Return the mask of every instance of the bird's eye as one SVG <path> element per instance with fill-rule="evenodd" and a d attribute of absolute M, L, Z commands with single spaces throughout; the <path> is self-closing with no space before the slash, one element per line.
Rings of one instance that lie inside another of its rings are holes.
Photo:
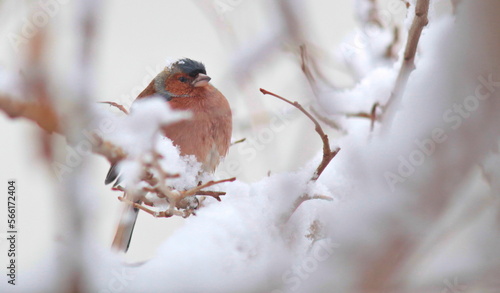
<path fill-rule="evenodd" d="M 178 80 L 182 82 L 187 82 L 187 78 L 183 77 L 179 77 Z"/>

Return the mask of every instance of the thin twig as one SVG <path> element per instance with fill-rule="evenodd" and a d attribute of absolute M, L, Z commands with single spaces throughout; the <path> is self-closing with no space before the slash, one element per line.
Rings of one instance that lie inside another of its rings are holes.
<path fill-rule="evenodd" d="M 144 198 L 138 203 L 128 200 L 122 196 L 118 197 L 119 200 L 148 213 L 156 217 L 170 217 L 175 215 L 178 216 L 187 217 L 195 212 L 192 209 L 181 206 L 181 202 L 184 198 L 195 195 L 210 196 L 221 202 L 220 196 L 226 195 L 226 192 L 212 191 L 206 191 L 201 189 L 225 182 L 232 182 L 237 179 L 235 177 L 216 181 L 211 181 L 186 191 L 178 192 L 169 188 L 167 195 L 163 193 L 160 187 L 151 188 L 147 187 L 143 188 L 143 191 L 155 193 L 160 198 L 165 198 L 169 204 L 169 208 L 165 211 L 155 211 L 144 206 L 140 202 L 145 202 L 146 205 L 152 206 L 153 203 Z M 123 188 L 116 188 L 113 190 L 123 190 Z"/>
<path fill-rule="evenodd" d="M 317 76 L 321 79 L 324 84 L 328 85 L 332 89 L 336 88 L 332 83 L 325 75 L 320 68 L 316 59 L 310 54 L 307 46 L 303 44 L 299 46 L 300 54 L 301 69 L 306 77 L 315 95 L 318 96 L 319 94 L 317 83 L 313 72 L 315 72 Z"/>
<path fill-rule="evenodd" d="M 235 145 L 246 141 L 246 138 L 241 138 L 243 139 L 240 139 L 231 143 L 231 146 L 234 146 Z"/>
<path fill-rule="evenodd" d="M 110 142 L 103 139 L 97 134 L 93 132 L 92 136 L 95 140 L 95 143 L 92 144 L 92 151 L 103 156 L 108 159 L 108 161 L 112 164 L 124 159 L 127 157 L 127 154 L 121 147 L 117 146 Z"/>
<path fill-rule="evenodd" d="M 389 59 L 397 59 L 397 54 L 400 44 L 400 34 L 399 25 L 398 27 L 397 23 L 393 29 L 393 40 L 389 46 L 387 48 L 386 52 L 385 57 Z"/>
<path fill-rule="evenodd" d="M 108 104 L 117 108 L 123 112 L 124 113 L 128 115 L 129 113 L 129 111 L 122 105 L 114 102 L 108 101 L 103 101 L 98 103 L 107 104 Z"/>
<path fill-rule="evenodd" d="M 182 176 L 178 173 L 171 173 L 164 171 L 164 174 L 165 178 L 170 179 L 180 178 Z M 148 171 L 146 171 L 145 174 L 142 179 L 148 181 L 148 182 L 154 178 L 154 176 L 152 172 Z M 150 163 L 144 163 L 144 165 L 146 168 L 150 168 L 154 166 Z M 155 183 L 151 184 L 153 185 L 157 184 Z"/>
<path fill-rule="evenodd" d="M 118 198 L 120 201 L 125 203 L 133 207 L 144 211 L 155 216 L 157 212 L 147 208 L 143 206 L 142 205 L 129 200 L 122 196 L 119 196 Z"/>
<path fill-rule="evenodd" d="M 385 111 L 384 115 L 392 116 L 391 111 L 394 111 L 392 104 L 399 102 L 404 93 L 410 74 L 415 68 L 415 63 L 414 61 L 416 53 L 422 30 L 428 23 L 429 0 L 418 0 L 415 9 L 415 16 L 411 27 L 408 36 L 404 54 L 404 59 L 402 64 L 393 90 L 390 97 L 385 106 Z"/>
<path fill-rule="evenodd" d="M 327 166 L 340 150 L 340 148 L 337 148 L 333 151 L 331 150 L 328 137 L 324 132 L 321 126 L 317 120 L 306 110 L 296 101 L 292 102 L 285 98 L 273 93 L 261 88 L 260 90 L 264 95 L 268 94 L 273 96 L 293 106 L 298 109 L 308 117 L 315 125 L 315 130 L 321 138 L 323 143 L 323 158 L 319 166 L 318 166 L 311 179 L 312 181 L 316 181 Z"/>
<path fill-rule="evenodd" d="M 166 218 L 174 216 L 179 216 L 186 217 L 191 213 L 187 211 L 186 210 L 182 211 L 177 210 L 157 211 L 148 208 L 140 204 L 131 201 L 123 197 L 118 197 L 119 200 L 133 207 L 141 210 L 155 217 L 164 217 Z"/>
<path fill-rule="evenodd" d="M 195 195 L 206 196 L 210 196 L 215 198 L 216 200 L 221 201 L 220 196 L 226 195 L 226 192 L 212 191 L 205 191 L 201 190 L 197 192 L 196 191 Z"/>
<path fill-rule="evenodd" d="M 181 199 L 189 196 L 196 195 L 196 193 L 200 191 L 205 188 L 222 183 L 227 182 L 232 182 L 236 180 L 236 176 L 231 178 L 215 181 L 210 181 L 189 190 L 181 192 Z M 216 196 L 215 194 L 214 197 Z"/>
<path fill-rule="evenodd" d="M 284 223 L 287 223 L 291 217 L 300 206 L 303 202 L 310 200 L 314 200 L 319 199 L 328 201 L 332 201 L 334 200 L 330 197 L 322 195 L 318 195 L 310 196 L 306 194 L 305 194 L 301 196 L 294 202 L 294 203 L 292 208 L 289 213 L 286 214 L 285 218 Z"/>
<path fill-rule="evenodd" d="M 178 202 L 177 198 L 178 192 L 173 191 L 171 187 L 167 186 L 166 181 L 169 175 L 161 166 L 159 162 L 161 155 L 157 151 L 153 151 L 153 158 L 151 162 L 151 166 L 158 172 L 158 184 L 157 188 L 160 192 L 157 193 L 158 197 L 163 198 L 161 197 L 166 197 L 169 202 L 169 213 L 174 213 L 175 207 Z"/>
<path fill-rule="evenodd" d="M 125 188 L 119 185 L 115 185 L 117 186 L 114 186 L 110 189 L 113 191 L 119 191 L 124 192 L 126 191 Z"/>
<path fill-rule="evenodd" d="M 309 67 L 309 60 L 306 47 L 305 45 L 301 45 L 300 47 L 301 65 L 301 69 L 306 77 L 315 95 L 317 95 L 317 87 L 315 79 Z"/>
<path fill-rule="evenodd" d="M 323 115 L 317 110 L 313 107 L 312 106 L 308 109 L 310 109 L 312 113 L 313 114 L 321 121 L 325 124 L 336 130 L 343 132 L 345 132 L 339 124 L 338 124 L 333 120 L 328 118 Z"/>
<path fill-rule="evenodd" d="M 370 131 L 373 131 L 375 123 L 375 122 L 378 119 L 376 110 L 380 107 L 380 105 L 377 101 L 372 107 L 371 112 L 371 116 Z"/>

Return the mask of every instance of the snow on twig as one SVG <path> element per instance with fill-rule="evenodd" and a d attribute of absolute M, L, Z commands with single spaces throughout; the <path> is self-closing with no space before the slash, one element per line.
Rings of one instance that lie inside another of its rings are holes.
<path fill-rule="evenodd" d="M 418 0 L 415 9 L 415 16 L 408 34 L 407 41 L 403 57 L 403 61 L 393 90 L 387 102 L 384 107 L 385 111 L 384 116 L 388 116 L 385 120 L 390 123 L 392 114 L 395 110 L 391 108 L 395 107 L 394 103 L 398 103 L 403 95 L 411 73 L 415 68 L 415 57 L 421 34 L 423 29 L 428 23 L 428 15 L 430 0 Z"/>

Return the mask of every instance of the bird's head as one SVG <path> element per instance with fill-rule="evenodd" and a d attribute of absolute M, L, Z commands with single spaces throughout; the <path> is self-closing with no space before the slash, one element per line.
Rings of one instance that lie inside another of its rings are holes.
<path fill-rule="evenodd" d="M 207 76 L 205 66 L 201 63 L 187 58 L 183 58 L 173 63 L 157 76 L 154 81 L 155 92 L 165 97 L 169 100 L 174 97 L 187 97 L 191 96 L 208 85 L 211 78 Z"/>

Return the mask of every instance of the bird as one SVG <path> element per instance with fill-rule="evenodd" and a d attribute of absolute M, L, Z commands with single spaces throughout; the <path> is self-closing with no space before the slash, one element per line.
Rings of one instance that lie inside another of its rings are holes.
<path fill-rule="evenodd" d="M 171 140 L 173 144 L 179 148 L 181 156 L 194 155 L 197 161 L 201 163 L 202 172 L 213 173 L 221 161 L 229 151 L 232 129 L 232 114 L 230 106 L 225 96 L 210 83 L 211 79 L 207 74 L 206 69 L 203 63 L 187 58 L 183 58 L 174 62 L 159 73 L 137 97 L 135 101 L 160 96 L 174 110 L 190 111 L 192 115 L 191 119 L 184 120 L 162 127 L 162 134 Z M 112 246 L 115 250 L 127 252 L 139 210 L 128 205 L 122 215 L 122 219 L 119 223 Z M 119 171 L 116 163 L 110 167 L 104 183 L 109 184 L 113 182 L 119 182 Z"/>

